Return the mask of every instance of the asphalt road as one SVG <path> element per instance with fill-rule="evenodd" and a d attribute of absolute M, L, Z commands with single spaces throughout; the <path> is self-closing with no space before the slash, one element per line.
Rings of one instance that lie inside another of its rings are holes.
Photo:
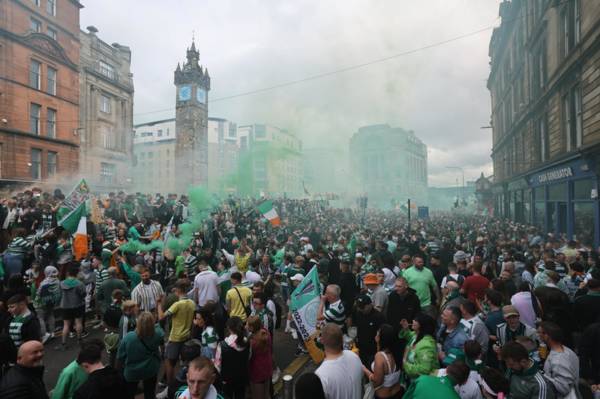
<path fill-rule="evenodd" d="M 65 351 L 56 350 L 55 347 L 60 345 L 60 336 L 47 342 L 45 348 L 44 362 L 45 366 L 44 380 L 48 391 L 54 388 L 60 373 L 67 365 L 75 359 L 78 353 L 78 345 L 76 339 L 68 339 L 67 343 L 68 347 Z M 275 362 L 283 371 L 295 358 L 296 342 L 292 339 L 291 335 L 283 332 L 283 328 L 275 331 L 274 338 L 274 354 Z M 88 338 L 97 338 L 102 339 L 104 334 L 102 329 L 98 329 L 88 328 L 89 334 Z"/>

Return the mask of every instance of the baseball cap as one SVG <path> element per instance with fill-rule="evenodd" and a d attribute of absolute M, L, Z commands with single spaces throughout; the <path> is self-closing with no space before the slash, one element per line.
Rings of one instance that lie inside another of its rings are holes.
<path fill-rule="evenodd" d="M 447 366 L 453 363 L 458 360 L 463 361 L 465 360 L 465 355 L 463 351 L 457 348 L 451 348 L 446 355 L 442 362 L 444 366 Z"/>
<path fill-rule="evenodd" d="M 514 306 L 510 305 L 504 305 L 502 309 L 503 315 L 506 319 L 506 317 L 515 316 L 520 316 L 520 314 L 519 312 Z"/>
<path fill-rule="evenodd" d="M 291 277 L 292 282 L 293 281 L 301 281 L 305 278 L 304 277 L 302 274 L 298 273 Z"/>
<path fill-rule="evenodd" d="M 363 294 L 359 295 L 356 301 L 358 307 L 361 308 L 372 303 L 372 302 L 371 298 L 367 295 L 366 294 Z"/>
<path fill-rule="evenodd" d="M 376 275 L 372 273 L 368 273 L 370 274 L 366 274 L 363 279 L 364 284 L 380 284 Z"/>

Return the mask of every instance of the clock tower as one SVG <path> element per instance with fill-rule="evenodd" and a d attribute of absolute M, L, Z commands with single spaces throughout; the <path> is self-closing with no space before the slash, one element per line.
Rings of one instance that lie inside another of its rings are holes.
<path fill-rule="evenodd" d="M 183 65 L 178 64 L 174 74 L 174 83 L 176 87 L 176 136 L 175 163 L 177 180 L 176 185 L 178 194 L 187 193 L 189 186 L 207 185 L 208 167 L 208 94 L 210 87 L 210 78 L 207 69 L 202 67 L 199 63 L 199 52 L 196 48 L 193 40 L 191 47 L 187 49 L 187 58 Z"/>

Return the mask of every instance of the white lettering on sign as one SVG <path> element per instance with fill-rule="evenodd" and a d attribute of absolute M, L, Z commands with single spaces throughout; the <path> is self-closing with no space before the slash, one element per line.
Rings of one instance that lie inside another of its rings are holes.
<path fill-rule="evenodd" d="M 554 170 L 538 175 L 538 183 L 544 183 L 569 177 L 573 177 L 572 167 L 567 167 Z"/>

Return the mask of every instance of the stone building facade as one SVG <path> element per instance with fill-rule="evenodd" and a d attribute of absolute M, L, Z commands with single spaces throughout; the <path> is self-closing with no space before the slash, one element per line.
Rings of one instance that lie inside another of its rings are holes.
<path fill-rule="evenodd" d="M 405 203 L 409 199 L 418 206 L 427 205 L 427 147 L 412 131 L 408 131 L 401 128 L 393 128 L 386 124 L 361 127 L 352 137 L 350 143 L 350 162 L 352 174 L 357 180 L 356 194 L 368 196 L 368 204 L 383 208 L 389 208 L 398 203 Z"/>
<path fill-rule="evenodd" d="M 209 117 L 208 122 L 208 188 L 211 192 L 224 194 L 237 192 L 235 180 L 238 170 L 237 170 L 239 150 L 237 139 L 237 125 L 225 119 Z"/>
<path fill-rule="evenodd" d="M 79 166 L 79 52 L 80 48 L 79 31 L 79 12 L 83 6 L 76 0 L 57 1 L 53 0 L 6 0 L 0 2 L 0 186 L 31 183 L 40 184 L 61 181 L 76 174 Z"/>
<path fill-rule="evenodd" d="M 238 126 L 239 156 L 238 168 L 240 173 L 236 176 L 236 182 L 240 195 L 265 195 L 294 197 L 303 196 L 302 182 L 303 178 L 302 141 L 294 135 L 286 130 L 271 125 L 259 124 Z"/>
<path fill-rule="evenodd" d="M 80 173 L 96 191 L 108 191 L 129 190 L 132 186 L 133 128 L 133 99 L 134 89 L 132 75 L 130 70 L 131 60 L 131 50 L 127 47 L 114 42 L 111 46 L 98 38 L 96 27 L 87 27 L 88 33 L 80 32 L 81 49 L 80 54 L 80 136 L 81 142 Z"/>
<path fill-rule="evenodd" d="M 488 82 L 492 103 L 493 149 L 495 214 L 521 222 L 534 224 L 542 231 L 578 239 L 587 245 L 600 244 L 598 186 L 600 139 L 600 2 L 593 0 L 543 0 L 533 1 L 513 0 L 500 3 L 501 25 L 494 30 L 490 44 L 491 71 Z"/>
<path fill-rule="evenodd" d="M 208 139 L 207 135 L 208 121 L 208 93 L 210 89 L 210 77 L 207 69 L 202 67 L 199 63 L 199 50 L 197 52 L 194 41 L 187 51 L 186 60 L 182 66 L 178 64 L 174 74 L 174 83 L 176 87 L 176 160 L 177 170 L 186 172 L 177 177 L 177 193 L 185 193 L 190 186 L 206 185 L 208 181 Z"/>
<path fill-rule="evenodd" d="M 160 193 L 164 195 L 177 192 L 176 180 L 182 177 L 183 173 L 176 173 L 176 137 L 176 124 L 175 118 L 135 125 L 133 143 L 134 164 L 133 171 L 133 185 L 136 191 L 154 193 Z"/>

